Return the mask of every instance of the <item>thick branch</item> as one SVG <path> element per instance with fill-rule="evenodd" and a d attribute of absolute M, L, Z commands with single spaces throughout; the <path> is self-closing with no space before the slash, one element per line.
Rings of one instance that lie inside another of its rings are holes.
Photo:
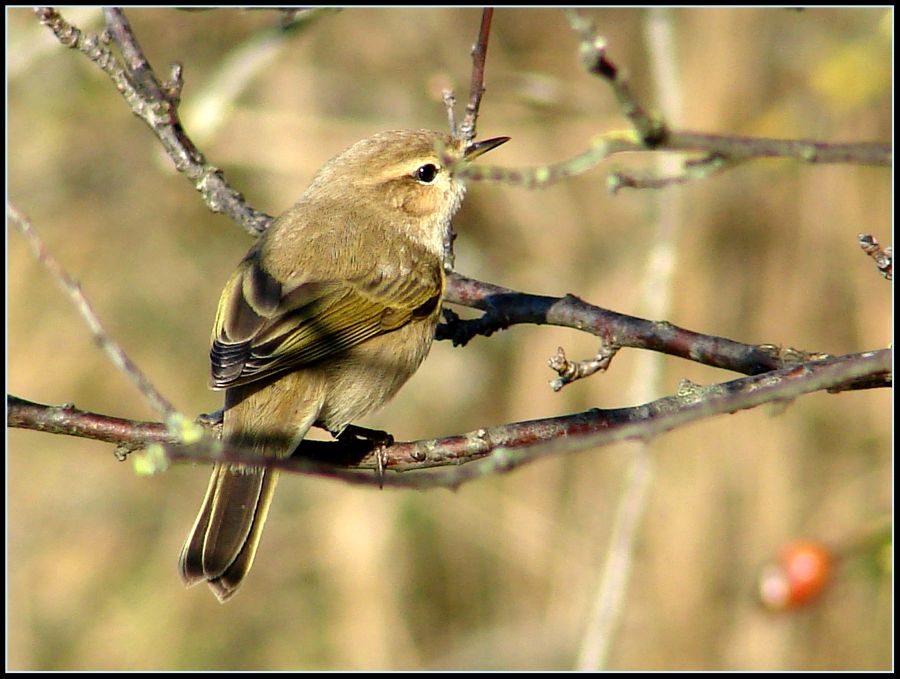
<path fill-rule="evenodd" d="M 441 439 L 394 443 L 378 451 L 365 453 L 350 467 L 340 467 L 323 460 L 347 458 L 348 449 L 339 443 L 304 441 L 291 459 L 261 459 L 249 451 L 230 450 L 210 440 L 193 446 L 172 446 L 167 450 L 170 460 L 213 462 L 218 461 L 276 468 L 291 472 L 333 477 L 350 482 L 398 487 L 454 487 L 468 480 L 518 467 L 546 455 L 582 450 L 634 438 L 647 439 L 687 423 L 772 402 L 786 402 L 806 393 L 823 390 L 836 391 L 861 380 L 874 380 L 891 375 L 892 350 L 882 350 L 832 358 L 706 387 L 685 382 L 677 394 L 641 406 L 611 410 L 594 409 L 578 414 L 509 424 Z M 8 426 L 40 430 L 133 445 L 174 442 L 163 425 L 123 420 L 80 411 L 70 406 L 53 407 L 35 404 L 11 396 L 8 402 Z M 408 471 L 451 466 L 425 474 L 390 474 L 381 479 L 370 472 L 377 468 L 379 456 L 391 471 Z"/>
<path fill-rule="evenodd" d="M 450 339 L 456 345 L 463 345 L 477 335 L 489 336 L 495 332 L 522 323 L 557 325 L 595 334 L 606 347 L 626 347 L 651 350 L 748 375 L 758 374 L 821 358 L 827 358 L 827 354 L 801 351 L 769 345 L 749 345 L 725 338 L 697 333 L 663 321 L 652 321 L 618 313 L 592 305 L 572 295 L 558 298 L 521 293 L 454 273 L 449 276 L 445 297 L 446 301 L 486 311 L 480 318 L 469 320 L 454 319 L 438 328 L 437 339 Z M 888 377 L 876 384 L 861 384 L 857 387 L 890 386 Z"/>
<path fill-rule="evenodd" d="M 73 404 L 54 406 L 35 403 L 9 394 L 7 400 L 7 427 L 20 428 L 54 434 L 60 434 L 118 444 L 143 446 L 152 443 L 174 443 L 176 440 L 162 423 L 130 420 L 77 409 Z"/>

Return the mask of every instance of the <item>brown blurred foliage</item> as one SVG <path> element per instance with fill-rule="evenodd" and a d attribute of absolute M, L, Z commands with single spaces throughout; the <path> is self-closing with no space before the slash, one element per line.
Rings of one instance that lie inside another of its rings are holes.
<path fill-rule="evenodd" d="M 182 589 L 175 560 L 206 486 L 208 469 L 181 466 L 155 478 L 139 478 L 102 443 L 8 430 L 8 664 L 11 669 L 563 669 L 572 667 L 606 554 L 610 524 L 632 448 L 625 445 L 550 459 L 452 492 L 380 492 L 302 476 L 283 478 L 254 570 L 240 595 L 222 607 L 205 588 Z M 819 605 L 790 615 L 769 614 L 753 602 L 757 566 L 796 535 L 838 541 L 892 507 L 891 393 L 879 391 L 805 397 L 779 411 L 764 408 L 703 422 L 654 441 L 656 469 L 624 615 L 610 658 L 611 668 L 886 669 L 892 664 L 892 577 L 848 561 Z M 612 168 L 652 168 L 652 157 L 615 158 L 588 175 L 537 192 L 487 183 L 473 185 L 456 223 L 458 271 L 512 288 L 555 296 L 568 292 L 620 312 L 636 313 L 653 219 L 675 190 L 683 193 L 683 225 L 671 322 L 746 342 L 773 343 L 838 354 L 887 346 L 891 339 L 891 290 L 855 244 L 863 230 L 889 243 L 892 213 L 891 172 L 878 168 L 761 161 L 664 193 L 604 191 L 605 174 Z M 8 10 L 8 193 L 88 294 L 107 328 L 177 407 L 191 414 L 217 409 L 221 395 L 206 390 L 208 336 L 220 287 L 252 241 L 234 224 L 209 212 L 94 64 L 58 44 L 27 9 Z M 263 54 L 279 20 L 272 12 L 128 10 L 134 29 L 159 75 L 177 60 L 186 68 L 182 110 L 188 132 L 256 208 L 275 214 L 292 204 L 320 164 L 352 142 L 379 129 L 446 126 L 439 89 L 451 84 L 464 101 L 479 9 L 348 9 L 280 39 L 264 64 L 244 80 L 238 71 Z M 842 141 L 891 140 L 892 10 L 876 9 L 689 9 L 673 11 L 685 128 L 712 132 Z M 596 407 L 624 407 L 635 352 L 621 352 L 610 371 L 552 393 L 545 361 L 562 344 L 573 359 L 594 354 L 594 338 L 567 329 L 518 327 L 460 350 L 441 342 L 396 401 L 364 423 L 412 440 Z M 479 134 L 513 137 L 490 161 L 509 166 L 545 164 L 581 151 L 594 133 L 627 127 L 606 86 L 580 70 L 576 38 L 557 10 L 498 9 L 494 18 Z M 91 341 L 82 321 L 15 232 L 8 233 L 8 391 L 25 398 L 147 420 L 156 416 Z M 642 9 L 590 11 L 643 100 L 653 104 Z M 684 377 L 706 383 L 729 379 L 725 373 L 673 358 L 664 360 L 663 397 Z M 98 30 L 100 11 L 72 8 L 62 14 L 84 29 Z"/>

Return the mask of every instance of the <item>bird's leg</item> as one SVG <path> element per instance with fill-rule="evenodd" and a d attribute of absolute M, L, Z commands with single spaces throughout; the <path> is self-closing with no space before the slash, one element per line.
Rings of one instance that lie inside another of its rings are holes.
<path fill-rule="evenodd" d="M 384 447 L 391 445 L 394 441 L 394 437 L 389 433 L 385 431 L 366 428 L 350 424 L 337 434 L 336 438 L 343 443 L 347 443 L 362 440 L 372 442 L 373 446 Z"/>
<path fill-rule="evenodd" d="M 377 473 L 380 482 L 383 480 L 387 457 L 385 449 L 394 442 L 394 437 L 386 431 L 370 429 L 350 424 L 335 436 L 343 444 L 357 445 L 361 440 L 372 444 L 371 452 L 375 455 Z"/>

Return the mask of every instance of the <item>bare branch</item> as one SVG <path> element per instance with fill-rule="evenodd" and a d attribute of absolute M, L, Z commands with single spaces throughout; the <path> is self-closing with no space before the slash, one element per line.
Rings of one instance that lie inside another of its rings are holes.
<path fill-rule="evenodd" d="M 476 335 L 489 336 L 495 332 L 521 323 L 558 325 L 594 334 L 609 346 L 647 349 L 748 375 L 752 375 L 779 369 L 813 360 L 827 358 L 827 354 L 780 347 L 772 344 L 751 345 L 720 337 L 698 333 L 663 321 L 652 321 L 622 314 L 592 305 L 572 295 L 558 298 L 521 293 L 453 273 L 448 278 L 445 301 L 483 310 L 483 317 L 462 321 L 454 313 L 445 311 L 445 323 L 438 327 L 436 339 L 452 340 L 454 345 L 464 345 Z M 887 385 L 861 383 L 858 388 Z"/>
<path fill-rule="evenodd" d="M 855 164 L 888 167 L 892 166 L 892 145 L 879 143 L 830 143 L 813 140 L 779 139 L 710 134 L 681 130 L 671 130 L 661 118 L 649 114 L 634 94 L 623 71 L 607 57 L 605 40 L 597 34 L 594 25 L 576 10 L 566 10 L 566 15 L 580 39 L 579 49 L 582 61 L 589 72 L 603 79 L 611 88 L 626 119 L 631 123 L 633 130 L 612 132 L 599 135 L 592 139 L 587 150 L 567 160 L 544 166 L 514 169 L 481 164 L 460 168 L 461 176 L 477 181 L 493 181 L 531 188 L 548 185 L 591 170 L 611 155 L 624 152 L 655 151 L 704 154 L 703 158 L 686 161 L 684 174 L 664 178 L 636 177 L 617 172 L 609 179 L 609 189 L 614 192 L 621 188 L 660 188 L 712 176 L 743 162 L 763 158 L 792 158 L 806 163 L 821 164 Z"/>
<path fill-rule="evenodd" d="M 166 452 L 171 461 L 219 462 L 276 468 L 288 472 L 326 476 L 354 483 L 412 488 L 455 487 L 471 479 L 510 470 L 547 455 L 589 449 L 628 439 L 647 439 L 687 423 L 772 402 L 787 402 L 804 394 L 822 390 L 839 391 L 859 381 L 876 381 L 891 374 L 892 349 L 881 350 L 832 358 L 706 387 L 685 382 L 677 394 L 641 406 L 611 410 L 592 409 L 578 414 L 509 424 L 445 438 L 412 442 L 396 442 L 375 452 L 365 452 L 351 467 L 342 467 L 326 460 L 340 460 L 353 452 L 341 443 L 303 441 L 292 458 L 285 459 L 261 458 L 253 452 L 226 448 L 210 438 L 191 445 L 167 445 Z M 12 397 L 8 403 L 8 426 L 35 429 L 122 443 L 121 435 L 134 436 L 130 443 L 137 445 L 153 442 L 173 444 L 175 440 L 161 424 L 135 423 L 76 410 L 71 406 L 43 406 Z M 450 467 L 422 474 L 388 474 L 382 479 L 370 472 L 379 466 L 378 456 L 389 471 L 399 472 Z"/>
<path fill-rule="evenodd" d="M 704 159 L 688 161 L 685 165 L 685 175 L 666 179 L 634 178 L 618 172 L 610 182 L 610 189 L 614 191 L 620 188 L 659 188 L 669 185 L 713 176 L 724 170 L 751 159 L 774 158 L 790 158 L 813 164 L 853 164 L 890 167 L 892 163 L 892 146 L 879 143 L 830 143 L 811 140 L 796 140 L 709 134 L 687 131 L 673 131 L 666 134 L 665 138 L 649 149 L 634 132 L 616 132 L 599 135 L 592 140 L 589 149 L 567 160 L 548 165 L 529 168 L 503 168 L 483 163 L 465 166 L 459 170 L 462 176 L 475 181 L 492 181 L 530 188 L 546 186 L 593 169 L 607 158 L 617 153 L 647 151 L 684 152 L 701 152 L 708 155 Z"/>
<path fill-rule="evenodd" d="M 762 345 L 754 346 L 692 332 L 664 322 L 652 322 L 600 309 L 572 296 L 557 298 L 529 295 L 451 274 L 445 299 L 485 311 L 481 318 L 465 322 L 448 313 L 448 322 L 439 329 L 439 336 L 463 344 L 476 335 L 487 335 L 518 323 L 552 324 L 580 329 L 600 337 L 605 346 L 650 349 L 751 375 L 776 370 L 826 356 Z M 711 155 L 697 166 L 710 166 L 755 154 L 772 156 L 784 153 L 784 143 L 809 162 L 840 162 L 828 159 L 838 146 L 805 142 L 728 137 L 668 132 L 663 124 L 646 114 L 633 97 L 624 77 L 606 56 L 601 41 L 593 37 L 586 48 L 583 40 L 582 48 L 593 72 L 611 81 L 625 113 L 639 133 L 602 135 L 591 150 L 569 162 L 532 171 L 486 170 L 490 179 L 518 178 L 520 183 L 539 184 L 569 176 L 594 166 L 598 158 L 618 151 L 665 147 L 669 150 L 708 150 Z M 181 129 L 176 110 L 182 82 L 180 67 L 173 67 L 170 82 L 159 84 L 121 10 L 106 10 L 108 29 L 101 37 L 87 37 L 64 21 L 54 9 L 38 9 L 38 14 L 64 44 L 79 49 L 108 73 L 132 108 L 153 129 L 181 171 L 192 177 L 211 168 Z M 460 129 L 473 131 L 483 88 L 484 62 L 492 14 L 489 9 L 484 14 L 478 40 L 473 51 L 472 87 L 466 118 Z M 568 361 L 563 353 L 555 365 L 561 384 L 606 368 L 612 356 L 601 355 L 587 361 Z M 240 195 L 231 193 L 239 202 L 237 209 L 223 208 L 217 198 L 212 209 L 225 211 L 253 231 L 262 231 L 270 218 L 254 211 L 246 212 Z M 403 444 L 394 444 L 387 462 L 393 469 L 420 465 L 431 458 L 418 449 L 403 463 Z M 866 386 L 890 385 L 890 373 L 879 372 L 867 376 Z M 878 163 L 890 158 L 890 149 L 879 145 L 868 145 Z M 127 66 L 122 68 L 104 45 L 114 39 Z M 130 433 L 111 423 L 106 431 L 139 438 L 147 432 L 141 428 Z M 735 145 L 723 156 L 715 148 L 703 149 L 721 143 Z M 78 417 L 72 409 L 53 412 L 54 421 L 64 416 Z M 861 384 L 843 382 L 828 389 L 847 388 Z M 843 152 L 852 154 L 860 145 L 845 145 Z M 97 431 L 96 418 L 85 430 Z M 473 177 L 484 168 L 472 166 Z M 436 443 L 426 442 L 426 454 Z M 582 25 L 578 30 L 587 37 L 587 29 Z M 450 455 L 454 464 L 460 461 L 458 456 Z M 209 205 L 212 194 L 204 193 Z"/>
<path fill-rule="evenodd" d="M 453 137 L 461 139 L 467 144 L 473 140 L 476 134 L 477 118 L 484 89 L 483 82 L 488 39 L 493 12 L 493 8 L 484 8 L 479 34 L 472 48 L 473 65 L 471 74 L 470 93 L 465 115 L 461 124 L 457 127 L 455 112 L 456 98 L 451 90 L 442 91 L 442 98 L 447 111 L 450 130 Z M 443 246 L 444 271 L 451 272 L 455 265 L 454 243 L 456 234 L 452 223 L 444 235 Z M 446 161 L 453 163 L 449 156 Z"/>
<path fill-rule="evenodd" d="M 54 434 L 61 434 L 122 445 L 127 444 L 174 443 L 175 440 L 164 425 L 158 422 L 144 422 L 79 410 L 72 404 L 53 406 L 35 403 L 9 394 L 7 400 L 7 426 L 44 432 Z"/>
<path fill-rule="evenodd" d="M 66 22 L 56 9 L 44 7 L 35 10 L 42 24 L 46 25 L 63 45 L 79 50 L 100 67 L 112 80 L 134 114 L 143 120 L 157 137 L 178 171 L 187 176 L 201 194 L 209 209 L 216 213 L 223 213 L 241 225 L 252 234 L 262 233 L 271 221 L 271 217 L 246 205 L 242 195 L 227 184 L 220 169 L 208 163 L 183 130 L 177 110 L 180 96 L 181 68 L 173 67 L 171 82 L 161 85 L 146 58 L 121 9 L 105 9 L 107 29 L 102 36 L 85 35 L 76 27 Z M 106 46 L 111 39 L 116 42 L 126 62 L 123 66 Z"/>

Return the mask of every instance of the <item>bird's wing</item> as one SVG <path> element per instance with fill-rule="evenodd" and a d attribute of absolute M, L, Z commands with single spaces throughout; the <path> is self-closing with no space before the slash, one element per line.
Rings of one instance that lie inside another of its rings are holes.
<path fill-rule="evenodd" d="M 221 296 L 212 335 L 210 385 L 217 390 L 248 383 L 265 377 L 313 363 L 330 355 L 347 350 L 371 338 L 399 328 L 413 320 L 431 315 L 438 308 L 443 290 L 442 267 L 437 259 L 425 258 L 409 271 L 382 269 L 345 280 L 297 280 L 283 284 L 264 269 L 257 257 L 247 256 L 227 284 Z"/>

